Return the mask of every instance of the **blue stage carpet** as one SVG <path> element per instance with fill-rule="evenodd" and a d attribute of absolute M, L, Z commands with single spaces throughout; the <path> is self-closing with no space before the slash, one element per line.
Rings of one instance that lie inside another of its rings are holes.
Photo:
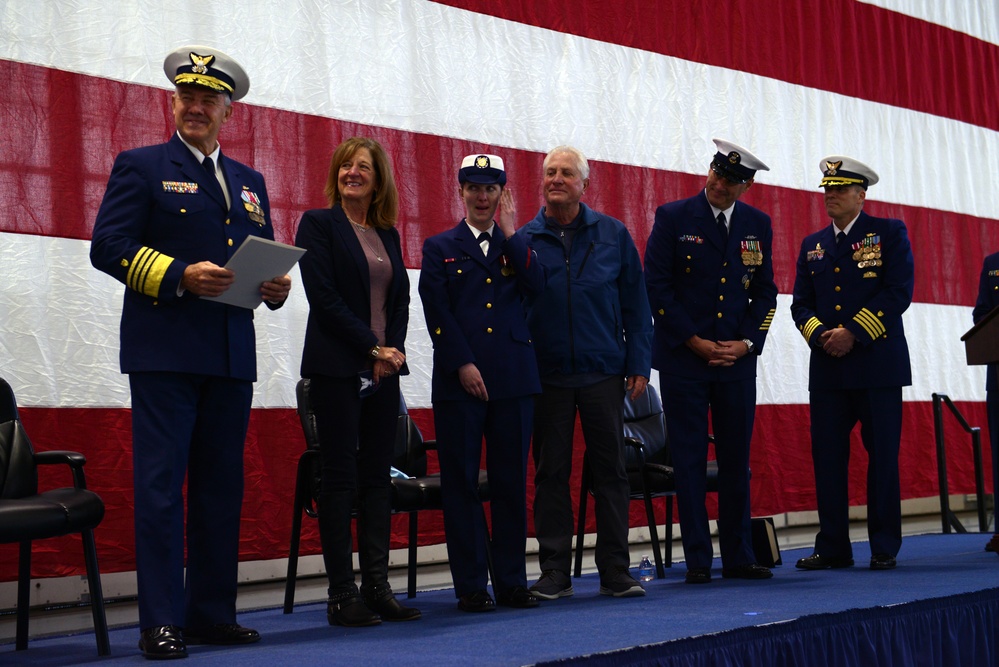
<path fill-rule="evenodd" d="M 438 667 L 449 665 L 521 665 L 548 662 L 595 665 L 877 665 L 999 665 L 999 557 L 982 549 L 987 539 L 981 534 L 907 536 L 895 571 L 873 572 L 866 567 L 870 554 L 866 543 L 854 544 L 857 568 L 813 573 L 794 569 L 794 562 L 811 550 L 786 551 L 772 581 L 722 580 L 717 560 L 711 585 L 684 585 L 682 564 L 667 570 L 667 578 L 649 583 L 645 598 L 615 599 L 599 595 L 596 574 L 574 580 L 576 596 L 542 604 L 538 610 L 501 610 L 479 615 L 457 612 L 452 590 L 421 592 L 413 602 L 424 612 L 421 621 L 355 629 L 328 627 L 323 604 L 300 605 L 291 616 L 274 609 L 242 613 L 239 622 L 262 631 L 261 643 L 241 648 L 192 647 L 186 663 L 275 667 L 279 665 L 395 665 Z M 0 664 L 45 665 L 140 663 L 135 626 L 111 631 L 112 658 L 98 659 L 92 633 L 31 640 L 28 651 L 14 653 L 12 643 L 0 647 Z"/>

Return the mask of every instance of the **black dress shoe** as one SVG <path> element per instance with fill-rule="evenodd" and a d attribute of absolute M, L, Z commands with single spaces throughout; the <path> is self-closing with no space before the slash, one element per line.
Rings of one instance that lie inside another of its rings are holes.
<path fill-rule="evenodd" d="M 186 658 L 188 654 L 182 633 L 178 627 L 170 625 L 165 625 L 145 629 L 141 631 L 138 647 L 146 659 L 169 659 Z"/>
<path fill-rule="evenodd" d="M 217 624 L 204 628 L 184 628 L 184 639 L 190 644 L 237 645 L 254 643 L 260 640 L 260 635 L 256 630 L 243 627 L 237 624 Z"/>
<path fill-rule="evenodd" d="M 761 580 L 773 578 L 772 570 L 757 563 L 753 563 L 731 568 L 723 568 L 722 573 L 723 578 L 733 578 L 753 580 Z"/>
<path fill-rule="evenodd" d="M 835 558 L 823 556 L 817 553 L 815 553 L 805 558 L 799 559 L 796 564 L 797 569 L 813 570 L 835 569 L 852 567 L 855 564 L 853 558 Z"/>
<path fill-rule="evenodd" d="M 368 608 L 356 592 L 329 600 L 327 606 L 327 616 L 329 625 L 337 625 L 347 627 L 363 627 L 381 624 L 381 617 Z"/>
<path fill-rule="evenodd" d="M 497 594 L 496 603 L 503 606 L 522 609 L 535 608 L 540 605 L 539 599 L 524 586 L 517 586 L 501 594 Z"/>
<path fill-rule="evenodd" d="M 687 570 L 685 578 L 685 583 L 690 584 L 706 584 L 711 582 L 711 572 L 709 568 L 692 568 Z"/>
<path fill-rule="evenodd" d="M 999 534 L 994 534 L 990 540 L 985 546 L 985 551 L 990 552 L 999 552 Z"/>
<path fill-rule="evenodd" d="M 480 590 L 460 596 L 458 600 L 458 609 L 467 612 L 483 612 L 494 611 L 496 607 L 494 600 L 486 590 Z"/>
<path fill-rule="evenodd" d="M 421 613 L 419 609 L 403 606 L 396 598 L 392 592 L 389 590 L 375 598 L 369 598 L 365 597 L 364 604 L 372 611 L 378 614 L 383 621 L 407 621 L 421 619 Z"/>
<path fill-rule="evenodd" d="M 870 570 L 888 570 L 896 568 L 896 561 L 895 557 L 889 554 L 875 554 L 871 557 L 870 564 Z"/>

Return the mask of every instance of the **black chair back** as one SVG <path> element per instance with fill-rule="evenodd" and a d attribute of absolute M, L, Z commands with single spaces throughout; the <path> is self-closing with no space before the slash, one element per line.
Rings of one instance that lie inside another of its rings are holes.
<path fill-rule="evenodd" d="M 392 466 L 411 477 L 424 477 L 427 473 L 427 460 L 425 443 L 421 433 L 409 414 L 408 408 L 404 397 L 400 391 L 400 404 Z"/>
<path fill-rule="evenodd" d="M 5 379 L 0 378 L 0 423 L 19 419 L 15 397 L 12 389 Z"/>
<path fill-rule="evenodd" d="M 18 499 L 36 495 L 38 491 L 38 472 L 31 443 L 20 422 L 15 420 L 0 422 L 0 499 Z"/>
<path fill-rule="evenodd" d="M 659 397 L 653 385 L 649 384 L 643 394 L 633 401 L 627 396 L 624 400 L 624 438 L 631 438 L 643 444 L 644 461 L 640 461 L 640 456 L 637 450 L 631 447 L 626 447 L 626 463 L 629 468 L 640 467 L 642 463 L 655 463 L 663 465 L 671 465 L 663 408 Z"/>

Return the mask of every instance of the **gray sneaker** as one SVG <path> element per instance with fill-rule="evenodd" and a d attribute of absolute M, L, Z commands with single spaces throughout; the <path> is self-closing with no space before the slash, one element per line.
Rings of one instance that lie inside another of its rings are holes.
<path fill-rule="evenodd" d="M 572 596 L 574 592 L 569 575 L 563 572 L 554 569 L 544 571 L 538 581 L 531 586 L 529 590 L 537 597 L 547 600 L 554 600 L 559 598 Z"/>
<path fill-rule="evenodd" d="M 606 574 L 602 574 L 599 591 L 600 595 L 607 595 L 617 597 L 630 597 L 645 596 L 645 591 L 641 584 L 631 576 L 627 567 L 617 566 L 612 568 Z"/>

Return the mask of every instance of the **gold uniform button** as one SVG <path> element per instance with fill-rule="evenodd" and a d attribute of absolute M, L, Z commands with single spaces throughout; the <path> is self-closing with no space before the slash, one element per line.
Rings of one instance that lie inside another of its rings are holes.
<path fill-rule="evenodd" d="M 486 303 L 485 306 L 487 309 L 491 309 L 492 308 L 492 304 L 490 303 Z"/>
<path fill-rule="evenodd" d="M 835 286 L 834 289 L 834 291 L 839 292 L 841 291 L 841 287 L 839 286 Z"/>
<path fill-rule="evenodd" d="M 723 313 L 719 312 L 717 314 L 717 318 L 721 319 L 723 317 Z"/>
<path fill-rule="evenodd" d="M 722 277 L 720 282 L 723 284 L 725 284 L 727 282 L 726 278 Z"/>
<path fill-rule="evenodd" d="M 839 267 L 835 267 L 834 270 L 835 273 L 839 273 L 840 272 L 840 268 Z"/>
<path fill-rule="evenodd" d="M 693 258 L 689 255 L 687 255 L 686 258 L 687 260 L 691 260 Z"/>
<path fill-rule="evenodd" d="M 691 268 L 689 267 L 688 266 L 685 270 L 686 273 L 691 273 Z"/>
<path fill-rule="evenodd" d="M 492 281 L 491 278 L 487 278 L 486 280 L 486 284 L 491 284 Z M 459 272 L 460 274 L 460 269 Z"/>
<path fill-rule="evenodd" d="M 180 213 L 185 213 L 187 212 L 186 208 L 181 208 L 180 211 Z"/>
<path fill-rule="evenodd" d="M 487 333 L 489 334 L 493 333 L 493 329 L 491 327 L 487 327 L 486 332 Z"/>
<path fill-rule="evenodd" d="M 842 305 L 836 305 L 835 308 L 836 311 L 840 311 L 842 307 L 840 306 Z"/>
<path fill-rule="evenodd" d="M 464 272 L 460 269 L 458 269 L 456 273 L 458 274 L 462 274 Z"/>
<path fill-rule="evenodd" d="M 233 245 L 233 241 L 231 238 L 227 240 L 228 246 L 232 247 Z"/>
<path fill-rule="evenodd" d="M 232 222 L 231 221 L 230 219 L 226 219 L 225 224 L 228 225 Z"/>
<path fill-rule="evenodd" d="M 719 301 L 724 301 L 724 295 L 720 295 L 719 297 Z"/>
<path fill-rule="evenodd" d="M 725 267 L 727 267 L 728 263 L 727 261 L 725 262 L 724 262 L 722 266 Z"/>
<path fill-rule="evenodd" d="M 659 309 L 658 313 L 661 315 L 664 315 L 665 313 L 664 309 Z M 999 289 L 998 287 L 997 289 Z"/>

